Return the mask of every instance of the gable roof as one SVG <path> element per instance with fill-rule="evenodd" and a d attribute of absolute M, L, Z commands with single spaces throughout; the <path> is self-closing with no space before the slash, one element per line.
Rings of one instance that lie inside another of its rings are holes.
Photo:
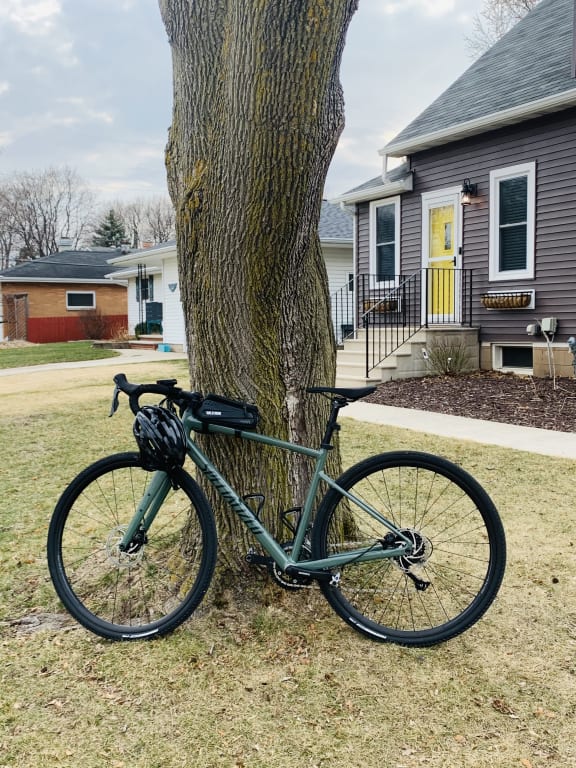
<path fill-rule="evenodd" d="M 116 249 L 100 249 L 98 250 L 71 250 L 58 252 L 45 257 L 30 260 L 17 265 L 0 273 L 0 281 L 13 282 L 31 282 L 38 281 L 61 282 L 109 282 L 105 277 L 116 270 L 107 263 L 112 255 L 117 253 Z"/>
<path fill-rule="evenodd" d="M 435 146 L 576 105 L 576 82 L 572 77 L 572 58 L 574 11 L 574 0 L 542 0 L 504 36 L 482 56 L 435 101 L 381 150 L 381 154 L 400 156 Z"/>

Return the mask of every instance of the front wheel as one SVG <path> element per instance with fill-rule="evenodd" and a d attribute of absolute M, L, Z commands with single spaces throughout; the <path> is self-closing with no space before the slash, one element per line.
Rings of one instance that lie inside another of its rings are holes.
<path fill-rule="evenodd" d="M 196 482 L 183 470 L 177 470 L 171 478 L 173 482 L 149 530 L 142 534 L 130 551 L 122 551 L 119 545 L 130 522 L 154 475 L 142 467 L 138 453 L 125 453 L 111 456 L 94 463 L 74 479 L 62 495 L 54 511 L 49 529 L 47 547 L 48 564 L 54 586 L 63 604 L 76 620 L 93 632 L 105 638 L 126 640 L 151 637 L 166 634 L 188 618 L 204 597 L 213 574 L 216 558 L 216 529 L 209 504 Z"/>
<path fill-rule="evenodd" d="M 338 479 L 338 485 L 386 518 L 412 542 L 412 553 L 399 557 L 353 562 L 341 567 L 338 584 L 320 583 L 324 595 L 337 614 L 358 631 L 376 641 L 396 643 L 407 646 L 427 646 L 442 642 L 461 633 L 478 621 L 494 600 L 503 578 L 506 556 L 504 529 L 495 506 L 477 481 L 458 466 L 440 457 L 418 452 L 394 452 L 376 456 L 353 466 Z M 400 541 L 388 528 L 336 489 L 330 489 L 322 501 L 312 533 L 312 557 L 317 559 L 352 550 L 381 551 L 394 546 Z"/>

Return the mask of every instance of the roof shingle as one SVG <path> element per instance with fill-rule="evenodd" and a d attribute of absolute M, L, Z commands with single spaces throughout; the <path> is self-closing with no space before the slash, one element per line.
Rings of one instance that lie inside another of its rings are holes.
<path fill-rule="evenodd" d="M 414 138 L 453 127 L 544 98 L 576 89 L 576 81 L 571 77 L 572 57 L 574 0 L 542 0 L 535 7 L 414 120 L 389 143 L 390 148 Z"/>
<path fill-rule="evenodd" d="M 76 280 L 80 281 L 89 280 L 104 280 L 106 275 L 119 269 L 112 266 L 107 261 L 119 252 L 114 249 L 102 249 L 98 250 L 64 251 L 55 253 L 48 256 L 23 262 L 9 269 L 0 272 L 0 278 L 33 280 Z"/>

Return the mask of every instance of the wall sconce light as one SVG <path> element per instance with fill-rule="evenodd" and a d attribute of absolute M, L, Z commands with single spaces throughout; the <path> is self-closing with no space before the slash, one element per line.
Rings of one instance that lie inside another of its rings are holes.
<path fill-rule="evenodd" d="M 469 178 L 465 178 L 462 185 L 461 192 L 461 205 L 470 205 L 472 197 L 476 196 L 477 192 L 477 183 L 471 183 Z"/>

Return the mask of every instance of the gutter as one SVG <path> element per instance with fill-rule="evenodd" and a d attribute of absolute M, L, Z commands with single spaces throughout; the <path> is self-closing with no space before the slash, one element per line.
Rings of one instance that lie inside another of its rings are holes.
<path fill-rule="evenodd" d="M 454 141 L 547 114 L 576 106 L 576 88 L 567 91 L 487 115 L 439 130 L 397 142 L 393 141 L 380 150 L 378 154 L 396 157 L 400 157 Z"/>
<path fill-rule="evenodd" d="M 145 261 L 154 259 L 154 257 L 161 256 L 171 252 L 176 252 L 176 244 L 174 243 L 167 245 L 154 247 L 147 249 L 132 252 L 129 254 L 116 257 L 107 260 L 107 264 L 119 265 L 126 263 L 142 263 Z"/>
<path fill-rule="evenodd" d="M 392 182 L 384 182 L 380 185 L 355 191 L 330 199 L 330 203 L 353 204 L 366 201 L 394 196 L 413 190 L 413 174 L 409 173 L 407 176 L 400 180 Z"/>
<path fill-rule="evenodd" d="M 120 269 L 114 272 L 109 273 L 104 277 L 109 277 L 112 281 L 114 278 L 124 280 L 129 278 L 138 276 L 138 265 L 135 265 L 124 269 Z M 147 276 L 162 274 L 162 270 L 161 267 L 155 266 L 146 266 L 146 270 Z"/>
<path fill-rule="evenodd" d="M 109 285 L 111 282 L 123 286 L 127 286 L 127 281 L 119 279 L 112 279 L 101 278 L 97 279 L 73 278 L 47 278 L 11 277 L 0 276 L 0 283 L 28 283 L 32 284 L 39 283 L 49 283 L 83 285 Z"/>

